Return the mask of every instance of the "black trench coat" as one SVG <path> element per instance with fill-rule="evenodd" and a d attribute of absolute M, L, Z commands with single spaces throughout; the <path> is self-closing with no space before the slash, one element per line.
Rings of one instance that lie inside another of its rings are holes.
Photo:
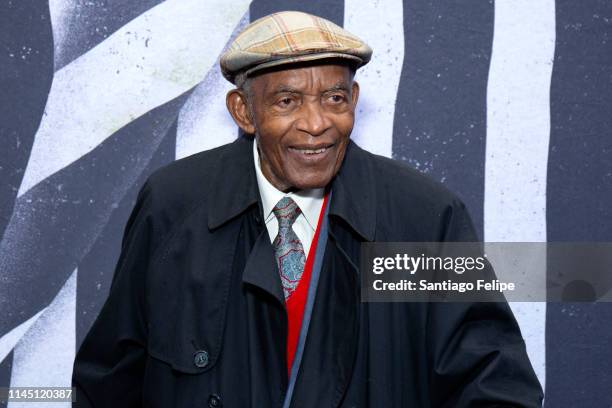
<path fill-rule="evenodd" d="M 74 363 L 73 386 L 77 388 L 75 407 L 280 407 L 288 381 L 285 352 L 287 318 L 273 250 L 264 224 L 252 156 L 252 138 L 242 137 L 230 144 L 180 160 L 154 173 L 142 189 L 126 228 L 121 254 L 106 303 L 79 350 Z M 542 391 L 527 357 L 520 331 L 507 303 L 364 303 L 360 302 L 359 255 L 361 241 L 475 241 L 473 226 L 463 204 L 448 190 L 401 163 L 366 152 L 351 141 L 340 171 L 331 184 L 333 194 L 329 215 L 329 234 L 314 309 L 292 407 L 535 407 L 541 405 Z"/>

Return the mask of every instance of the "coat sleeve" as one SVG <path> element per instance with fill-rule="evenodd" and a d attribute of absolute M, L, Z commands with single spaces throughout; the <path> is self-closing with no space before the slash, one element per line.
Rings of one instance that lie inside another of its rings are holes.
<path fill-rule="evenodd" d="M 145 365 L 147 334 L 145 299 L 146 272 L 152 255 L 151 246 L 153 231 L 151 211 L 151 194 L 149 186 L 146 184 L 141 190 L 124 232 L 121 253 L 113 277 L 108 297 L 76 355 L 73 368 L 72 385 L 75 389 L 75 400 L 72 407 L 132 407 L 141 405 L 142 383 Z"/>
<path fill-rule="evenodd" d="M 542 389 L 530 363 L 519 327 L 506 301 L 483 303 L 430 303 L 428 308 L 427 329 L 428 358 L 432 369 L 430 373 L 430 398 L 432 407 L 541 407 L 543 396 Z M 446 219 L 442 241 L 478 241 L 472 222 L 463 203 L 457 200 L 449 207 Z"/>

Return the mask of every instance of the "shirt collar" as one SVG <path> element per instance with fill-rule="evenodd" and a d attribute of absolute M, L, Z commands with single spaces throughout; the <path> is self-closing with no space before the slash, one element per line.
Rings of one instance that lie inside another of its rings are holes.
<path fill-rule="evenodd" d="M 229 145 L 218 149 L 219 157 L 215 161 L 206 160 L 216 166 L 209 189 L 209 197 L 215 198 L 208 200 L 208 226 L 212 231 L 239 215 L 252 205 L 260 205 L 261 195 L 258 190 L 252 147 L 253 137 L 242 135 Z M 362 149 L 350 140 L 344 159 L 339 171 L 332 181 L 330 188 L 334 193 L 330 203 L 329 215 L 340 217 L 350 225 L 352 229 L 368 241 L 374 240 L 377 208 L 376 197 L 376 172 L 372 154 Z M 231 163 L 231 169 L 227 169 L 227 163 Z"/>
<path fill-rule="evenodd" d="M 259 154 L 256 140 L 253 143 L 253 157 L 256 174 L 257 182 L 260 194 L 264 218 L 266 223 L 274 216 L 272 210 L 279 200 L 286 196 L 290 197 L 295 201 L 311 228 L 315 231 L 324 195 L 324 188 L 301 190 L 295 192 L 285 193 L 274 187 L 262 173 Z"/>

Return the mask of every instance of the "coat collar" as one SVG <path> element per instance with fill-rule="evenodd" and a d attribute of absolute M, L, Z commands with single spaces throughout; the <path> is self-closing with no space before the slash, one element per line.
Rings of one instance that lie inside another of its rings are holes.
<path fill-rule="evenodd" d="M 209 201 L 209 210 L 208 225 L 211 230 L 216 228 L 240 214 L 249 207 L 257 203 L 261 206 L 254 165 L 252 151 L 253 137 L 242 135 L 222 152 L 216 176 L 212 181 L 208 197 L 215 197 Z M 340 217 L 357 233 L 365 240 L 370 241 L 374 239 L 376 220 L 376 204 L 374 190 L 373 170 L 367 156 L 369 153 L 360 148 L 351 140 L 348 145 L 344 160 L 338 173 L 331 182 L 333 197 L 330 204 L 329 214 Z"/>

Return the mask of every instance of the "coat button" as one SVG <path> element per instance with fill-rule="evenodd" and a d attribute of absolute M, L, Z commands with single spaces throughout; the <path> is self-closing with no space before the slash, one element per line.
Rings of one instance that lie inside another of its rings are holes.
<path fill-rule="evenodd" d="M 198 350 L 194 355 L 194 363 L 196 367 L 200 368 L 204 368 L 208 365 L 209 361 L 209 355 L 207 351 L 203 350 Z"/>
<path fill-rule="evenodd" d="M 208 403 L 208 407 L 211 408 L 221 408 L 223 405 L 220 396 L 216 394 L 212 394 L 209 396 Z"/>

